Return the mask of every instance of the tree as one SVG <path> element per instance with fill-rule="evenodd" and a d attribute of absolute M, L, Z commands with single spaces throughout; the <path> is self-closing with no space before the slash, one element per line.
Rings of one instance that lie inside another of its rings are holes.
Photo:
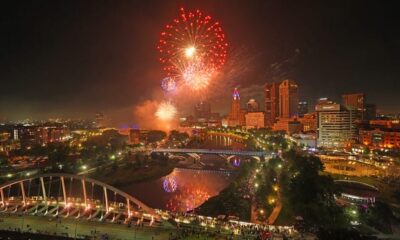
<path fill-rule="evenodd" d="M 323 165 L 319 158 L 313 156 L 293 155 L 294 152 L 290 152 L 285 156 L 289 158 L 289 166 L 284 176 L 289 177 L 289 181 L 284 182 L 285 192 L 288 196 L 290 204 L 295 214 L 302 216 L 309 226 L 321 226 L 328 229 L 340 227 L 346 227 L 348 222 L 341 208 L 336 204 L 334 196 L 340 194 L 339 189 L 334 183 L 333 179 L 329 176 L 322 175 L 318 174 L 323 170 Z"/>
<path fill-rule="evenodd" d="M 151 130 L 153 131 L 149 131 L 147 135 L 147 141 L 150 143 L 154 143 L 162 140 L 166 138 L 167 134 L 165 132 L 158 130 Z"/>

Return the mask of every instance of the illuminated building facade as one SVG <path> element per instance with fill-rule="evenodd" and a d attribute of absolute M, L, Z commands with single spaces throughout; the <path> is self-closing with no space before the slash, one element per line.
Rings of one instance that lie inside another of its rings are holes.
<path fill-rule="evenodd" d="M 249 112 L 245 114 L 246 126 L 246 128 L 250 129 L 251 128 L 263 128 L 264 126 L 264 121 L 265 119 L 264 112 L 258 111 L 259 112 L 252 111 L 254 112 Z"/>
<path fill-rule="evenodd" d="M 317 143 L 318 147 L 326 147 L 330 148 L 335 147 L 344 147 L 353 142 L 355 138 L 356 134 L 356 130 L 355 126 L 354 121 L 355 116 L 354 111 L 345 108 L 339 104 L 329 102 L 316 105 L 317 119 Z"/>
<path fill-rule="evenodd" d="M 279 86 L 279 113 L 280 118 L 290 118 L 298 116 L 298 86 L 294 81 L 290 80 L 284 80 Z"/>
<path fill-rule="evenodd" d="M 280 82 L 275 82 L 271 83 L 267 83 L 265 89 L 265 125 L 268 127 L 272 127 L 276 120 L 279 116 L 279 88 Z"/>
<path fill-rule="evenodd" d="M 246 110 L 242 109 L 241 110 L 240 97 L 238 90 L 235 88 L 232 96 L 231 109 L 228 115 L 227 120 L 228 126 L 233 126 L 231 127 L 240 126 L 244 126 L 246 123 L 245 118 Z"/>
<path fill-rule="evenodd" d="M 359 135 L 359 139 L 361 143 L 372 148 L 400 148 L 400 130 L 398 129 L 383 129 L 385 128 L 380 129 L 376 128 L 377 129 L 373 129 L 367 130 L 368 129 L 360 130 Z"/>
<path fill-rule="evenodd" d="M 302 117 L 297 119 L 302 125 L 303 126 L 303 130 L 301 131 L 305 132 L 316 131 L 317 127 L 317 123 L 316 114 L 315 112 L 313 113 L 308 113 L 306 114 Z"/>

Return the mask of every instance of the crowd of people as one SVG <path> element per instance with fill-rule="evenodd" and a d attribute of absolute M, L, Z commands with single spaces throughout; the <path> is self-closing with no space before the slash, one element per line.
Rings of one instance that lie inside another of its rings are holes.
<path fill-rule="evenodd" d="M 196 235 L 201 236 L 209 234 L 215 234 L 227 239 L 235 239 L 238 235 L 242 239 L 261 239 L 259 240 L 270 239 L 275 234 L 279 234 L 284 239 L 289 239 L 296 231 L 291 227 L 287 227 L 268 225 L 264 225 L 241 222 L 235 220 L 223 219 L 199 216 L 185 213 L 175 213 L 173 216 L 179 230 L 175 239 L 181 239 L 187 235 Z"/>
<path fill-rule="evenodd" d="M 60 236 L 53 236 L 44 234 L 27 232 L 22 232 L 17 230 L 17 231 L 0 230 L 0 240 L 68 240 L 71 238 Z"/>

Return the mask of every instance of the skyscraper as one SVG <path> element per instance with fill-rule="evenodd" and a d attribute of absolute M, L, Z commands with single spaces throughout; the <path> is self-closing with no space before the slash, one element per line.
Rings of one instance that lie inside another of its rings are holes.
<path fill-rule="evenodd" d="M 258 102 L 254 99 L 250 99 L 247 103 L 247 111 L 250 112 L 258 112 L 259 110 L 259 106 Z"/>
<path fill-rule="evenodd" d="M 305 101 L 299 101 L 298 104 L 298 113 L 299 117 L 303 117 L 304 115 L 308 113 L 308 103 Z"/>
<path fill-rule="evenodd" d="M 280 82 L 275 82 L 271 83 L 267 83 L 265 89 L 265 125 L 271 128 L 279 115 L 279 88 Z"/>
<path fill-rule="evenodd" d="M 352 94 L 346 94 L 342 95 L 342 102 L 345 107 L 349 109 L 355 110 L 357 120 L 364 120 L 365 116 L 366 99 L 364 93 L 356 93 Z"/>
<path fill-rule="evenodd" d="M 284 80 L 279 86 L 279 108 L 280 118 L 290 118 L 298 116 L 298 86 L 294 81 L 290 80 Z"/>
<path fill-rule="evenodd" d="M 210 118 L 211 114 L 211 107 L 209 103 L 207 102 L 202 101 L 195 105 L 194 114 L 196 118 L 203 118 L 207 119 Z"/>

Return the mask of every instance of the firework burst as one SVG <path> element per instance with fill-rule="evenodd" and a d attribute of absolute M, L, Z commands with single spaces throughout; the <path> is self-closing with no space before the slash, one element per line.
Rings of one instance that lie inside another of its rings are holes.
<path fill-rule="evenodd" d="M 212 78 L 225 63 L 228 45 L 225 38 L 225 35 L 218 21 L 213 21 L 211 16 L 203 14 L 199 9 L 193 12 L 187 12 L 181 7 L 179 17 L 174 19 L 172 23 L 166 25 L 164 29 L 161 33 L 160 39 L 157 48 L 160 54 L 160 61 L 167 76 L 176 79 L 183 80 L 184 84 L 194 90 L 198 90 L 207 87 Z"/>
<path fill-rule="evenodd" d="M 160 119 L 160 120 L 167 121 L 173 120 L 177 113 L 177 110 L 175 106 L 170 102 L 162 102 L 158 107 L 156 113 L 155 112 L 156 117 Z"/>

